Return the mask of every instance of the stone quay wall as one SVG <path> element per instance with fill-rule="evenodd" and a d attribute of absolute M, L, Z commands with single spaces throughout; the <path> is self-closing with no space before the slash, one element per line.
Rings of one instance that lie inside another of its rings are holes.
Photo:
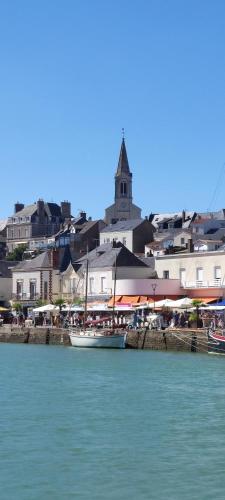
<path fill-rule="evenodd" d="M 202 352 L 207 352 L 207 338 L 206 331 L 202 329 L 194 330 L 185 329 L 175 330 L 166 330 L 162 331 L 146 330 L 139 330 L 129 330 L 127 336 L 127 348 L 156 350 L 167 351 L 177 351 Z M 43 328 L 33 327 L 19 327 L 8 325 L 0 326 L 0 342 L 11 343 L 18 343 L 41 344 L 54 345 L 71 346 L 68 330 L 64 329 L 41 327 Z"/>

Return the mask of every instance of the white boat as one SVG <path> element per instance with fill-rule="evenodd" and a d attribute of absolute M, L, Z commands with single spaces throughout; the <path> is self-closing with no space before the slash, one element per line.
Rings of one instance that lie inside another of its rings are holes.
<path fill-rule="evenodd" d="M 69 334 L 70 339 L 72 346 L 77 347 L 112 348 L 118 348 L 122 349 L 125 348 L 126 336 L 126 332 L 121 332 L 116 333 L 115 328 L 115 323 L 114 319 L 115 311 L 115 302 L 116 282 L 116 278 L 117 264 L 115 259 L 114 294 L 114 301 L 112 323 L 112 329 L 110 330 L 103 329 L 101 330 L 95 327 L 89 328 L 86 327 L 87 309 L 87 300 L 88 278 L 88 259 L 87 257 L 86 268 L 86 275 L 85 298 L 85 306 L 84 313 L 83 328 L 77 331 L 72 328 L 70 329 Z"/>
<path fill-rule="evenodd" d="M 69 334 L 72 346 L 77 347 L 81 347 L 104 348 L 117 348 L 121 349 L 125 348 L 126 337 L 126 333 L 114 333 L 102 331 L 101 333 L 99 330 L 94 329 L 90 330 L 86 329 L 79 332 L 72 331 L 71 330 Z"/>

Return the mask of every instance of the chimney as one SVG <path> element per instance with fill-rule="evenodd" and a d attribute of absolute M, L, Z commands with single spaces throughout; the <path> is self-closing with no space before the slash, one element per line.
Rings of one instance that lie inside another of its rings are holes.
<path fill-rule="evenodd" d="M 14 213 L 16 213 L 20 211 L 24 208 L 24 204 L 17 202 L 16 204 L 15 202 L 14 209 Z"/>
<path fill-rule="evenodd" d="M 188 238 L 187 249 L 189 253 L 193 253 L 194 249 L 193 241 L 191 237 L 189 240 Z"/>
<path fill-rule="evenodd" d="M 59 253 L 60 249 L 52 249 L 50 250 L 49 251 L 49 256 L 50 264 L 53 270 L 54 269 L 59 269 Z"/>
<path fill-rule="evenodd" d="M 79 215 L 81 215 L 79 216 L 85 219 L 86 222 L 86 212 L 82 211 L 81 210 Z"/>
<path fill-rule="evenodd" d="M 186 218 L 186 214 L 184 208 L 182 211 L 182 223 L 184 223 Z"/>
<path fill-rule="evenodd" d="M 44 207 L 44 201 L 40 199 L 37 202 L 37 213 L 40 221 L 44 219 L 45 212 Z"/>
<path fill-rule="evenodd" d="M 63 201 L 62 203 L 61 201 L 61 214 L 63 219 L 70 219 L 71 217 L 71 203 L 67 201 Z"/>

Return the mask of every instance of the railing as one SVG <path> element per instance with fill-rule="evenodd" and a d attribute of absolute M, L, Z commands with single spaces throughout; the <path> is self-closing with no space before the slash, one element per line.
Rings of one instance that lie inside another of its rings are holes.
<path fill-rule="evenodd" d="M 39 299 L 40 298 L 40 294 L 26 293 L 13 293 L 12 295 L 12 299 L 14 300 L 23 301 L 28 300 L 32 300 L 34 301 Z"/>
<path fill-rule="evenodd" d="M 181 283 L 181 287 L 186 288 L 225 288 L 225 284 L 220 278 L 218 279 L 203 281 L 198 280 L 194 281 L 182 281 Z"/>

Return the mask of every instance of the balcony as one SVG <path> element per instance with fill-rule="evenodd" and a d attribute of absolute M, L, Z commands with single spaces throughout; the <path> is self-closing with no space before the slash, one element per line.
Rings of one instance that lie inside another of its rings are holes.
<path fill-rule="evenodd" d="M 222 279 L 218 278 L 218 279 L 209 280 L 205 281 L 201 281 L 195 280 L 197 281 L 182 281 L 181 283 L 181 287 L 186 289 L 189 288 L 199 289 L 204 288 L 225 288 L 225 284 Z"/>
<path fill-rule="evenodd" d="M 12 295 L 12 299 L 15 300 L 22 302 L 20 301 L 35 301 L 39 299 L 40 299 L 40 294 L 26 293 L 13 293 Z"/>

